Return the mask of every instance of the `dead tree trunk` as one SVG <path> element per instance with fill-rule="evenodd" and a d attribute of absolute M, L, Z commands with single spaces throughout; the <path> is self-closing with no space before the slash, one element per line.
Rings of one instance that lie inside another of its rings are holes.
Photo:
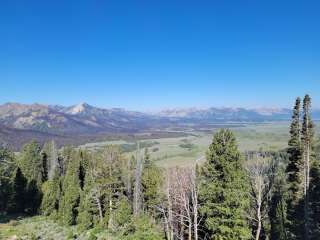
<path fill-rule="evenodd" d="M 304 208 L 305 228 L 305 235 L 304 239 L 308 240 L 309 238 L 309 195 L 310 175 L 310 151 L 309 142 L 307 141 L 303 144 L 305 144 L 304 149 L 304 169 L 305 167 L 304 176 L 305 181 L 304 186 L 304 196 L 305 194 L 304 203 Z"/>
<path fill-rule="evenodd" d="M 95 200 L 98 208 L 99 216 L 99 220 L 102 225 L 103 222 L 103 216 L 102 205 L 100 200 L 98 196 L 95 196 Z"/>
<path fill-rule="evenodd" d="M 259 240 L 260 239 L 260 235 L 262 223 L 261 210 L 261 202 L 262 198 L 261 193 L 261 184 L 262 186 L 261 182 L 258 187 L 259 187 L 257 199 L 257 209 L 256 213 L 257 221 L 257 226 L 255 240 Z"/>
<path fill-rule="evenodd" d="M 250 194 L 251 198 L 251 202 L 253 211 L 248 213 L 248 218 L 254 222 L 256 227 L 255 232 L 255 240 L 259 240 L 261 233 L 263 221 L 267 213 L 267 207 L 268 197 L 270 196 L 270 192 L 273 184 L 274 174 L 274 169 L 273 165 L 272 160 L 264 157 L 262 157 L 257 154 L 256 158 L 248 159 L 246 168 L 250 181 L 251 189 Z"/>
<path fill-rule="evenodd" d="M 195 169 L 192 169 L 191 176 L 191 194 L 192 200 L 193 216 L 193 220 L 194 236 L 194 240 L 198 240 L 198 193 L 196 177 L 196 173 Z"/>
<path fill-rule="evenodd" d="M 48 175 L 48 179 L 51 180 L 53 179 L 55 172 L 58 166 L 58 155 L 55 143 L 52 139 L 50 153 L 50 159 Z"/>
<path fill-rule="evenodd" d="M 174 239 L 173 226 L 173 218 L 172 203 L 172 199 L 170 191 L 170 175 L 169 171 L 167 171 L 166 182 L 166 192 L 168 204 L 168 231 L 169 229 L 167 236 L 168 234 L 168 240 L 172 240 Z"/>

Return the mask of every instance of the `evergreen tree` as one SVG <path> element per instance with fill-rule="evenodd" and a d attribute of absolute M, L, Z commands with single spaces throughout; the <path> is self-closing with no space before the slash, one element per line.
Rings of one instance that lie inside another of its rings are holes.
<path fill-rule="evenodd" d="M 60 176 L 58 170 L 57 168 L 53 177 L 53 178 L 44 183 L 42 187 L 43 196 L 41 206 L 41 211 L 43 215 L 57 217 L 57 213 L 59 208 L 59 203 L 61 195 L 60 180 Z"/>
<path fill-rule="evenodd" d="M 75 225 L 78 212 L 77 208 L 79 207 L 80 195 L 81 188 L 80 190 L 79 170 L 80 162 L 79 158 L 74 151 L 72 155 L 72 160 L 69 162 L 63 182 L 62 186 L 63 186 L 62 196 L 59 205 L 59 214 L 61 222 L 66 225 Z"/>
<path fill-rule="evenodd" d="M 42 193 L 41 189 L 39 189 L 37 182 L 34 180 L 30 180 L 32 181 L 28 181 L 27 186 L 25 197 L 26 201 L 26 212 L 29 214 L 37 214 L 40 207 L 42 199 Z"/>
<path fill-rule="evenodd" d="M 96 153 L 95 155 L 88 163 L 85 176 L 84 187 L 81 196 L 79 211 L 78 221 L 82 228 L 88 228 L 97 224 L 106 225 L 109 229 L 113 229 L 114 225 L 115 213 L 114 211 L 117 207 L 117 203 L 125 191 L 124 184 L 122 181 L 122 169 L 125 164 L 118 147 L 109 146 Z"/>
<path fill-rule="evenodd" d="M 314 155 L 314 125 L 311 118 L 311 99 L 309 95 L 305 95 L 303 102 L 303 117 L 302 132 L 303 154 L 304 166 L 303 170 L 304 176 L 304 230 L 304 239 L 308 240 L 310 236 L 310 230 L 311 232 L 310 223 L 311 212 L 310 205 L 310 184 L 311 180 L 310 171 L 313 166 L 317 166 L 313 163 L 315 162 Z"/>
<path fill-rule="evenodd" d="M 273 187 L 272 198 L 271 196 L 269 215 L 270 223 L 271 227 L 270 232 L 270 240 L 284 240 L 293 239 L 292 237 L 288 238 L 288 232 L 287 227 L 288 223 L 287 216 L 287 205 L 286 182 L 286 178 L 282 169 L 278 169 L 276 176 L 275 183 Z"/>
<path fill-rule="evenodd" d="M 87 170 L 88 169 L 91 156 L 90 155 L 86 150 L 80 150 L 79 155 L 80 153 L 80 160 L 79 173 L 79 177 L 81 190 L 83 190 L 85 183 L 85 178 Z"/>
<path fill-rule="evenodd" d="M 77 222 L 79 225 L 80 229 L 84 229 L 83 230 L 91 228 L 100 223 L 103 218 L 103 206 L 102 200 L 99 195 L 99 190 L 97 188 L 95 180 L 96 180 L 95 169 L 99 168 L 100 172 L 104 170 L 99 164 L 95 164 L 101 159 L 97 160 L 98 155 L 94 155 L 92 158 L 89 153 L 81 150 L 80 155 L 81 160 L 80 163 L 79 176 L 80 182 L 80 186 L 82 189 L 80 196 L 79 214 L 77 218 Z"/>
<path fill-rule="evenodd" d="M 0 145 L 0 214 L 1 212 L 5 212 L 8 210 L 8 206 L 10 199 L 10 198 L 12 191 L 12 178 L 14 177 L 16 166 L 14 155 L 7 147 L 3 146 Z"/>
<path fill-rule="evenodd" d="M 114 229 L 115 225 L 114 222 L 115 216 L 114 211 L 119 200 L 123 195 L 125 191 L 125 185 L 123 181 L 122 175 L 126 166 L 126 162 L 121 153 L 119 147 L 113 146 L 106 146 L 98 155 L 97 160 L 92 167 L 94 175 L 95 189 L 95 197 L 97 203 L 97 199 L 105 203 L 104 208 L 104 224 L 107 225 L 108 229 Z"/>
<path fill-rule="evenodd" d="M 49 169 L 48 162 L 48 156 L 46 152 L 42 151 L 41 154 L 42 161 L 43 167 L 42 165 L 43 171 L 43 177 L 42 175 L 43 182 L 47 181 L 48 179 L 48 173 Z"/>
<path fill-rule="evenodd" d="M 311 211 L 310 215 L 310 223 L 311 235 L 310 239 L 315 240 L 316 240 L 320 239 L 320 162 L 319 164 L 320 159 L 315 159 L 315 160 L 312 166 L 310 176 L 311 174 L 310 191 L 310 207 Z"/>
<path fill-rule="evenodd" d="M 36 213 L 40 206 L 41 202 L 42 195 L 41 190 L 42 184 L 45 180 L 44 175 L 45 177 L 43 159 L 41 155 L 41 150 L 39 144 L 35 141 L 31 141 L 29 144 L 25 144 L 23 148 L 19 158 L 18 165 L 21 170 L 23 175 L 27 178 L 27 189 L 25 198 L 26 200 L 26 208 L 29 213 Z"/>
<path fill-rule="evenodd" d="M 147 148 L 145 149 L 144 160 L 144 166 L 142 173 L 142 177 L 141 181 L 142 189 L 143 203 L 145 210 L 154 213 L 155 209 L 155 206 L 157 206 L 161 200 L 159 193 L 163 180 L 162 179 L 162 173 L 160 169 L 155 164 L 151 159 Z"/>
<path fill-rule="evenodd" d="M 26 202 L 25 196 L 27 188 L 27 180 L 22 173 L 22 172 L 19 167 L 18 167 L 15 172 L 13 182 L 13 186 L 10 200 L 9 207 L 8 208 L 10 213 L 24 213 Z"/>
<path fill-rule="evenodd" d="M 147 166 L 152 164 L 152 160 L 149 152 L 149 150 L 146 146 L 144 153 L 144 164 L 147 165 Z"/>
<path fill-rule="evenodd" d="M 235 239 L 251 239 L 251 233 L 246 219 L 244 215 L 245 211 L 249 204 L 248 191 L 248 186 L 246 182 L 245 173 L 242 164 L 242 158 L 237 146 L 234 134 L 229 130 L 222 129 L 215 135 L 207 153 L 207 159 L 202 169 L 200 178 L 199 195 L 201 204 L 200 213 L 204 219 L 205 231 L 210 239 L 224 240 Z"/>
<path fill-rule="evenodd" d="M 79 214 L 77 218 L 77 223 L 79 224 L 79 228 L 82 230 L 86 230 L 92 228 L 93 226 L 99 222 L 98 219 L 99 213 L 95 202 L 94 201 L 93 195 L 94 193 L 93 189 L 95 188 L 93 178 L 89 171 L 85 178 L 85 181 L 83 190 L 80 195 Z"/>
<path fill-rule="evenodd" d="M 37 142 L 36 141 L 32 141 L 24 146 L 21 153 L 18 164 L 22 172 L 29 182 L 33 180 L 35 181 L 39 189 L 40 189 L 43 182 L 44 182 L 43 175 L 44 177 L 43 160 L 41 154 L 41 150 Z"/>
<path fill-rule="evenodd" d="M 117 204 L 115 211 L 115 217 L 114 221 L 117 227 L 117 228 L 124 227 L 130 223 L 132 216 L 132 208 L 128 199 L 124 196 L 123 195 Z"/>
<path fill-rule="evenodd" d="M 148 216 L 144 214 L 139 215 L 141 216 L 132 219 L 131 223 L 128 227 L 128 229 L 125 235 L 120 239 L 129 240 L 163 240 L 163 233 L 162 235 L 160 231 L 155 225 L 153 220 Z"/>
<path fill-rule="evenodd" d="M 292 238 L 303 237 L 303 206 L 302 201 L 304 193 L 303 192 L 303 162 L 302 155 L 301 136 L 300 115 L 301 99 L 297 98 L 294 106 L 292 118 L 292 122 L 290 128 L 290 139 L 289 139 L 287 152 L 289 157 L 289 162 L 286 169 L 287 177 L 288 194 L 287 211 L 287 223 L 289 230 L 289 237 Z"/>
<path fill-rule="evenodd" d="M 62 175 L 66 175 L 67 167 L 68 169 L 68 164 L 73 160 L 74 154 L 74 149 L 70 146 L 64 146 L 61 151 L 61 155 L 59 156 L 58 157 L 58 165 Z"/>
<path fill-rule="evenodd" d="M 311 99 L 309 95 L 306 95 L 304 99 L 303 106 L 304 114 L 303 118 L 302 133 L 303 150 L 304 164 L 304 173 L 305 199 L 304 203 L 305 225 L 305 234 L 304 239 L 320 239 L 320 164 L 320 160 L 316 157 L 315 152 L 314 129 L 314 124 L 311 118 Z"/>

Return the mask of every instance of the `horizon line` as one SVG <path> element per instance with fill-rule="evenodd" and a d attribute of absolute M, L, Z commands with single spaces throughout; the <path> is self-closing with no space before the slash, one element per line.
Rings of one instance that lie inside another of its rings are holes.
<path fill-rule="evenodd" d="M 73 107 L 81 105 L 87 105 L 91 107 L 102 109 L 119 109 L 140 112 L 156 112 L 177 110 L 206 110 L 214 108 L 217 109 L 232 109 L 237 110 L 235 109 L 256 110 L 293 110 L 293 105 L 292 107 L 284 106 L 265 106 L 267 105 L 261 106 L 252 107 L 240 106 L 227 106 L 229 105 L 221 106 L 213 106 L 215 105 L 207 106 L 186 106 L 160 107 L 156 107 L 152 109 L 142 109 L 138 110 L 130 108 L 119 106 L 104 106 L 93 104 L 91 104 L 85 101 L 80 101 L 79 103 L 68 105 L 61 104 L 57 103 L 58 104 L 35 102 L 29 103 L 23 102 L 9 101 L 7 102 L 1 102 L 0 105 L 1 106 L 9 104 L 16 104 L 29 106 L 34 105 L 46 106 L 48 107 L 52 106 L 67 107 L 65 108 Z M 315 110 L 320 110 L 320 107 L 316 106 L 311 108 Z"/>

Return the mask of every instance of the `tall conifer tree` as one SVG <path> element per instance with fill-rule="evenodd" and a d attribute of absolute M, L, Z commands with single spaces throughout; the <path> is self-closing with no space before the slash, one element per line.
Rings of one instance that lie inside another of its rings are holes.
<path fill-rule="evenodd" d="M 41 206 L 41 211 L 44 215 L 48 216 L 50 215 L 55 217 L 57 216 L 57 212 L 59 209 L 59 203 L 61 196 L 60 181 L 60 177 L 58 169 L 56 169 L 51 179 L 44 183 L 42 187 L 43 195 Z"/>
<path fill-rule="evenodd" d="M 24 146 L 21 153 L 19 160 L 19 164 L 18 164 L 24 176 L 27 178 L 28 182 L 35 181 L 39 189 L 40 189 L 42 184 L 44 180 L 43 178 L 44 174 L 43 163 L 43 159 L 41 155 L 41 150 L 39 145 L 36 141 L 32 141 Z"/>
<path fill-rule="evenodd" d="M 237 146 L 234 134 L 229 130 L 223 130 L 216 133 L 207 153 L 207 159 L 202 169 L 201 173 L 199 191 L 201 206 L 200 211 L 203 218 L 207 235 L 207 239 L 225 240 L 234 239 L 251 239 L 251 233 L 245 215 L 245 211 L 249 204 L 248 193 L 248 187 L 243 166 L 242 157 Z"/>
<path fill-rule="evenodd" d="M 25 209 L 26 205 L 26 197 L 27 185 L 27 181 L 19 167 L 18 167 L 15 172 L 15 173 L 13 181 L 13 187 L 11 197 L 9 203 L 9 212 L 14 213 L 23 213 Z"/>
<path fill-rule="evenodd" d="M 304 179 L 304 239 L 308 240 L 310 236 L 310 215 L 311 211 L 310 206 L 310 179 L 311 181 L 310 175 L 310 171 L 312 164 L 314 161 L 314 155 L 313 151 L 314 147 L 314 126 L 311 117 L 311 99 L 309 95 L 305 95 L 303 102 L 303 116 L 302 133 L 303 155 L 304 166 L 303 171 L 304 176 L 303 181 Z"/>
<path fill-rule="evenodd" d="M 59 215 L 61 220 L 63 224 L 68 225 L 72 225 L 76 223 L 76 219 L 78 214 L 78 209 L 80 198 L 80 181 L 79 176 L 80 160 L 78 155 L 74 152 L 73 152 L 71 160 L 68 165 L 65 176 L 63 182 L 63 190 L 61 199 L 59 205 Z"/>
<path fill-rule="evenodd" d="M 304 195 L 303 190 L 303 162 L 302 155 L 301 134 L 301 130 L 300 117 L 301 99 L 298 97 L 296 100 L 295 105 L 293 111 L 292 120 L 290 128 L 290 140 L 289 138 L 287 153 L 288 153 L 289 161 L 286 169 L 287 177 L 288 198 L 287 205 L 287 223 L 289 231 L 289 237 L 294 238 L 301 238 L 303 235 L 303 203 L 302 203 Z"/>
<path fill-rule="evenodd" d="M 156 212 L 155 211 L 155 206 L 156 206 L 160 203 L 161 199 L 159 195 L 159 191 L 161 187 L 163 181 L 162 180 L 162 174 L 160 169 L 154 162 L 151 158 L 147 148 L 145 149 L 144 160 L 144 164 L 142 174 L 141 183 L 142 187 L 143 205 L 144 209 L 152 213 Z"/>

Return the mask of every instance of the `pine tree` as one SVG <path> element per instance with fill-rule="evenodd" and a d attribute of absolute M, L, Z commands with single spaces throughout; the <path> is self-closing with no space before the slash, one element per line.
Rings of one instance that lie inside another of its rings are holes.
<path fill-rule="evenodd" d="M 97 206 L 95 202 L 94 201 L 94 187 L 95 189 L 93 176 L 92 176 L 89 171 L 85 178 L 84 186 L 83 190 L 80 195 L 79 214 L 77 218 L 77 225 L 78 223 L 80 229 L 82 230 L 86 230 L 91 228 L 100 221 L 98 219 L 99 214 Z"/>
<path fill-rule="evenodd" d="M 62 175 L 66 175 L 66 173 L 69 163 L 73 160 L 74 154 L 74 149 L 70 146 L 66 146 L 62 148 L 60 157 L 58 157 L 58 165 Z"/>
<path fill-rule="evenodd" d="M 305 234 L 304 239 L 320 239 L 320 164 L 319 159 L 317 159 L 315 155 L 314 132 L 314 124 L 311 118 L 311 99 L 309 95 L 306 95 L 304 99 L 303 106 L 304 114 L 303 118 L 302 133 L 303 150 L 304 168 L 304 181 L 305 197 L 304 202 Z"/>
<path fill-rule="evenodd" d="M 133 218 L 133 219 L 128 227 L 128 230 L 125 235 L 120 239 L 129 240 L 164 240 L 163 235 L 160 230 L 161 229 L 158 229 L 153 220 L 147 215 L 142 213 L 142 214 L 137 217 Z"/>
<path fill-rule="evenodd" d="M 146 146 L 144 153 L 144 164 L 147 166 L 152 164 L 153 163 L 149 152 L 149 150 Z"/>
<path fill-rule="evenodd" d="M 66 225 L 71 225 L 75 224 L 78 212 L 77 207 L 78 209 L 80 198 L 80 193 L 81 189 L 80 188 L 79 171 L 80 163 L 79 165 L 80 160 L 78 155 L 74 152 L 73 152 L 71 161 L 69 162 L 63 182 L 62 186 L 63 186 L 62 196 L 59 205 L 59 214 L 61 222 Z"/>
<path fill-rule="evenodd" d="M 312 165 L 310 176 L 311 176 L 310 189 L 310 207 L 311 211 L 310 215 L 310 223 L 311 235 L 310 239 L 315 240 L 316 240 L 320 239 L 320 163 L 320 159 L 315 159 L 314 163 Z"/>
<path fill-rule="evenodd" d="M 289 230 L 289 236 L 292 238 L 302 237 L 303 233 L 303 206 L 302 202 L 303 196 L 303 164 L 302 153 L 301 136 L 300 115 L 301 99 L 297 98 L 294 106 L 292 118 L 292 122 L 290 128 L 290 139 L 289 139 L 287 152 L 289 157 L 289 161 L 286 169 L 287 177 L 288 194 L 287 211 L 287 223 Z"/>
<path fill-rule="evenodd" d="M 26 202 L 26 201 L 25 197 L 27 189 L 27 180 L 22 173 L 22 172 L 19 167 L 18 167 L 15 172 L 13 182 L 13 187 L 10 200 L 9 203 L 9 212 L 12 213 L 24 213 Z"/>
<path fill-rule="evenodd" d="M 26 208 L 29 213 L 35 213 L 39 209 L 41 202 L 42 195 L 41 190 L 42 184 L 45 180 L 44 175 L 45 177 L 43 159 L 41 155 L 41 150 L 39 144 L 35 141 L 31 141 L 29 144 L 25 144 L 23 148 L 19 158 L 18 165 L 22 172 L 22 173 L 26 178 L 28 182 L 27 185 L 27 189 L 25 198 L 26 200 Z"/>
<path fill-rule="evenodd" d="M 104 207 L 104 222 L 107 226 L 109 230 L 114 228 L 114 209 L 116 209 L 116 204 L 123 195 L 125 191 L 125 185 L 121 177 L 126 167 L 126 163 L 123 157 L 119 148 L 114 146 L 108 146 L 99 153 L 98 160 L 95 166 L 95 175 L 94 179 L 96 187 L 97 196 L 101 195 L 100 196 L 100 200 L 102 200 L 106 203 Z"/>
<path fill-rule="evenodd" d="M 42 187 L 41 186 L 43 182 L 43 173 L 44 169 L 43 168 L 43 164 L 41 154 L 41 150 L 38 143 L 36 141 L 32 141 L 24 146 L 19 159 L 19 166 L 22 172 L 29 182 L 33 180 L 36 181 L 38 187 Z"/>
<path fill-rule="evenodd" d="M 16 166 L 14 154 L 6 147 L 0 145 L 0 214 L 1 212 L 5 212 L 8 210 L 8 206 L 10 199 L 10 198 L 12 191 L 12 178 L 14 177 Z"/>
<path fill-rule="evenodd" d="M 117 228 L 126 226 L 126 225 L 130 223 L 132 216 L 132 208 L 128 199 L 124 196 L 122 196 L 118 203 L 117 203 L 115 211 L 115 217 L 114 221 Z"/>
<path fill-rule="evenodd" d="M 243 164 L 241 155 L 237 147 L 235 136 L 231 131 L 222 129 L 215 135 L 207 153 L 207 159 L 202 169 L 200 179 L 199 194 L 201 207 L 200 212 L 204 219 L 205 231 L 208 235 L 208 239 L 224 240 L 235 239 L 251 239 L 251 233 L 246 219 L 244 215 L 245 211 L 249 204 L 248 191 L 245 174 L 242 164 Z"/>
<path fill-rule="evenodd" d="M 287 199 L 288 197 L 286 191 L 286 178 L 283 169 L 278 169 L 276 176 L 275 183 L 273 187 L 273 191 L 272 196 L 270 201 L 270 205 L 269 216 L 271 228 L 270 231 L 270 240 L 284 240 L 293 239 L 293 237 L 288 238 L 288 232 L 287 227 L 288 223 L 287 216 Z"/>
<path fill-rule="evenodd" d="M 310 170 L 314 161 L 314 138 L 313 140 L 314 134 L 314 126 L 311 117 L 311 99 L 309 95 L 305 95 L 303 102 L 303 117 L 302 132 L 303 154 L 304 166 L 303 170 L 304 176 L 304 230 L 304 239 L 308 240 L 310 236 L 310 211 L 311 213 L 310 204 L 310 195 L 309 197 L 310 191 Z"/>
<path fill-rule="evenodd" d="M 144 164 L 143 168 L 141 181 L 142 189 L 143 203 L 145 210 L 154 213 L 155 207 L 160 203 L 161 199 L 159 195 L 159 191 L 163 182 L 162 177 L 162 173 L 159 167 L 158 168 L 152 160 L 150 156 L 147 148 L 145 149 L 144 160 Z"/>
<path fill-rule="evenodd" d="M 60 180 L 60 176 L 57 168 L 55 172 L 53 175 L 52 179 L 49 180 L 43 184 L 42 188 L 43 196 L 41 206 L 41 211 L 43 215 L 57 217 L 57 213 L 59 209 L 59 203 L 61 195 Z"/>
<path fill-rule="evenodd" d="M 38 213 L 41 204 L 42 198 L 42 192 L 37 183 L 35 180 L 30 180 L 32 181 L 28 181 L 26 195 L 25 193 L 26 205 L 26 212 L 29 214 L 34 214 Z"/>
<path fill-rule="evenodd" d="M 85 179 L 88 167 L 89 167 L 89 163 L 91 160 L 91 155 L 85 150 L 80 150 L 79 152 L 80 158 L 79 175 L 80 184 L 81 190 L 83 190 L 85 182 Z"/>
<path fill-rule="evenodd" d="M 79 210 L 79 215 L 77 220 L 81 227 L 81 228 L 85 229 L 98 224 L 102 226 L 106 225 L 109 229 L 113 229 L 114 225 L 114 211 L 117 207 L 117 203 L 125 191 L 124 184 L 121 177 L 125 162 L 120 152 L 118 147 L 108 146 L 97 153 L 96 153 L 87 164 L 83 191 L 81 193 L 81 198 Z"/>

